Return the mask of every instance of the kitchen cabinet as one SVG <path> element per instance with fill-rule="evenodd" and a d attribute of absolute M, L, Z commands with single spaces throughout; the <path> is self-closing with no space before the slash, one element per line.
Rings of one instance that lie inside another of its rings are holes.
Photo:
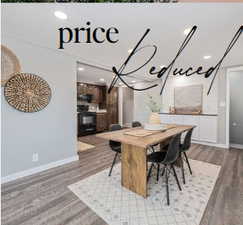
<path fill-rule="evenodd" d="M 211 142 L 216 142 L 217 140 L 217 121 L 214 117 L 210 116 L 204 116 L 200 117 L 200 141 Z"/>
<path fill-rule="evenodd" d="M 200 137 L 199 138 L 200 132 L 199 134 L 200 120 L 200 116 L 186 115 L 184 115 L 183 118 L 183 124 L 186 125 L 192 125 L 196 126 L 193 131 L 192 135 L 192 139 L 194 140 L 198 140 Z"/>
<path fill-rule="evenodd" d="M 77 84 L 77 94 L 81 95 L 82 93 L 82 95 L 87 93 L 87 84 L 86 84 L 79 82 Z"/>
<path fill-rule="evenodd" d="M 107 113 L 96 113 L 96 131 L 99 132 L 107 130 Z"/>
<path fill-rule="evenodd" d="M 106 96 L 106 100 L 107 116 L 107 121 L 108 129 L 111 124 L 117 124 L 118 122 L 118 88 L 114 86 L 110 93 L 107 92 Z"/>
<path fill-rule="evenodd" d="M 218 133 L 217 126 L 217 115 L 186 115 L 164 114 L 160 114 L 161 123 L 176 124 L 188 125 L 192 125 L 196 126 L 193 131 L 192 138 L 192 140 L 202 142 L 217 143 L 217 131 Z"/>
<path fill-rule="evenodd" d="M 91 103 L 99 105 L 99 109 L 104 109 L 108 112 L 104 113 L 97 113 L 97 126 L 96 128 L 98 132 L 101 131 L 109 129 L 110 125 L 113 124 L 117 124 L 118 122 L 118 89 L 119 88 L 115 87 L 110 91 L 112 92 L 108 94 L 108 88 L 105 86 L 98 85 L 79 82 L 77 82 L 77 93 L 78 95 L 82 95 L 91 94 L 92 98 Z"/>
<path fill-rule="evenodd" d="M 92 99 L 91 103 L 97 104 L 101 104 L 103 106 L 100 108 L 104 108 L 103 105 L 105 100 L 104 95 L 105 97 L 104 91 L 107 88 L 104 86 L 96 85 L 92 84 L 88 84 L 79 82 L 77 82 L 77 94 L 80 95 L 90 94 L 92 95 Z"/>

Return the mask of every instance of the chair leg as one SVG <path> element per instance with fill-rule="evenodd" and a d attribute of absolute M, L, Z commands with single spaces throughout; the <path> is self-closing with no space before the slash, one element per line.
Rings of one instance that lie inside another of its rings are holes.
<path fill-rule="evenodd" d="M 157 169 L 157 181 L 159 181 L 159 176 L 160 168 L 160 164 L 158 162 Z"/>
<path fill-rule="evenodd" d="M 112 165 L 110 169 L 108 177 L 109 176 L 111 176 L 112 171 L 116 161 L 116 159 L 119 153 L 117 152 L 115 155 L 115 156 L 113 160 Z"/>
<path fill-rule="evenodd" d="M 162 172 L 162 176 L 164 176 L 166 166 L 165 168 L 165 165 Z"/>
<path fill-rule="evenodd" d="M 183 184 L 185 184 L 185 179 L 184 166 L 184 162 L 182 158 L 182 155 L 181 157 L 181 169 L 183 181 Z"/>
<path fill-rule="evenodd" d="M 184 151 L 184 156 L 185 156 L 188 167 L 191 175 L 192 175 L 192 171 L 190 165 L 188 158 L 185 152 Z"/>
<path fill-rule="evenodd" d="M 153 163 L 152 163 L 149 170 L 147 177 L 147 182 L 148 182 L 151 176 L 152 169 L 154 165 Z"/>
<path fill-rule="evenodd" d="M 165 171 L 166 181 L 166 191 L 167 201 L 167 205 L 170 205 L 169 192 L 169 186 L 168 179 L 169 179 L 168 175 L 168 171 L 167 167 L 165 167 Z"/>
<path fill-rule="evenodd" d="M 154 147 L 152 145 L 151 147 L 152 153 L 156 152 L 155 151 Z"/>
<path fill-rule="evenodd" d="M 173 171 L 175 179 L 176 179 L 177 184 L 180 191 L 182 191 L 178 178 L 174 167 L 171 163 L 171 167 Z"/>

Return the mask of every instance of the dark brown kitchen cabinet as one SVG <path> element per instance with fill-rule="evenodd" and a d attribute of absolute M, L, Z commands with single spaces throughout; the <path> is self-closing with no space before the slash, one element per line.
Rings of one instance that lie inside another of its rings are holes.
<path fill-rule="evenodd" d="M 96 131 L 99 132 L 107 130 L 107 113 L 96 113 Z"/>
<path fill-rule="evenodd" d="M 92 95 L 92 99 L 91 103 L 94 103 L 98 105 L 100 109 L 104 109 L 108 112 L 106 113 L 97 113 L 97 131 L 103 131 L 109 129 L 110 124 L 117 124 L 118 122 L 118 89 L 117 87 L 113 87 L 112 91 L 108 95 L 108 87 L 99 85 L 77 82 L 77 91 L 78 95 L 83 95 L 90 94 Z"/>
<path fill-rule="evenodd" d="M 77 93 L 80 95 L 91 94 L 92 96 L 92 103 L 96 104 L 100 104 L 102 109 L 103 107 L 104 109 L 105 101 L 106 100 L 104 96 L 105 96 L 106 86 L 95 85 L 93 84 L 89 84 L 78 82 L 77 85 Z"/>
<path fill-rule="evenodd" d="M 93 96 L 93 101 L 92 102 L 96 104 L 97 104 L 101 103 L 99 101 L 99 91 L 100 87 L 98 86 L 93 86 L 92 94 Z"/>
<path fill-rule="evenodd" d="M 111 124 L 117 124 L 118 122 L 118 89 L 117 87 L 113 87 L 113 88 L 109 94 L 107 91 L 106 98 L 107 116 L 107 121 L 108 129 Z"/>
<path fill-rule="evenodd" d="M 86 94 L 87 92 L 87 84 L 86 84 L 79 82 L 77 84 L 77 93 L 80 94 Z"/>

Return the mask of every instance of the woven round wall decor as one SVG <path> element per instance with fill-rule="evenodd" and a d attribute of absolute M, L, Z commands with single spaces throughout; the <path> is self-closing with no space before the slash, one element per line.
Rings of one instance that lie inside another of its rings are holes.
<path fill-rule="evenodd" d="M 49 103 L 51 98 L 51 90 L 48 84 L 45 80 L 38 76 L 33 74 L 27 73 L 17 73 L 9 79 L 5 85 L 4 92 L 5 98 L 9 104 L 19 111 L 28 112 L 36 112 L 41 110 L 46 107 Z"/>
<path fill-rule="evenodd" d="M 7 81 L 13 74 L 21 71 L 21 69 L 19 61 L 17 57 L 11 50 L 6 47 L 2 45 L 1 46 L 1 85 L 4 86 Z"/>

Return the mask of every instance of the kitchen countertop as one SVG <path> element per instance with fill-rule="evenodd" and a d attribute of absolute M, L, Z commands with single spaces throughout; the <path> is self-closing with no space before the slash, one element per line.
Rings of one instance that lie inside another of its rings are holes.
<path fill-rule="evenodd" d="M 107 113 L 107 111 L 105 110 L 100 110 L 98 111 L 89 111 L 89 112 L 102 113 Z"/>
<path fill-rule="evenodd" d="M 201 116 L 218 116 L 218 114 L 203 114 L 205 113 L 199 114 L 187 114 L 173 113 L 165 112 L 161 112 L 158 114 L 172 115 L 186 115 Z"/>
<path fill-rule="evenodd" d="M 87 111 L 87 112 L 100 113 L 100 114 L 103 113 L 107 113 L 107 111 Z M 79 112 L 77 111 L 77 113 L 81 113 Z"/>

